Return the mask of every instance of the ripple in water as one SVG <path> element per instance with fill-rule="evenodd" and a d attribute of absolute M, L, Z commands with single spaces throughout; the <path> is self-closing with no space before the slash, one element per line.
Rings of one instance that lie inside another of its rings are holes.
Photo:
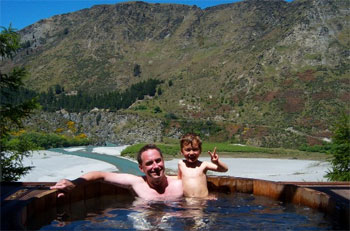
<path fill-rule="evenodd" d="M 290 204 L 286 204 L 266 197 L 240 193 L 232 194 L 218 194 L 216 199 L 206 200 L 208 199 L 183 198 L 173 201 L 147 201 L 124 196 L 105 196 L 75 203 L 71 205 L 59 208 L 55 208 L 51 211 L 45 211 L 46 220 L 36 221 L 28 225 L 27 229 L 54 230 L 331 230 L 336 228 L 336 224 L 332 224 L 332 221 L 323 213 L 307 207 Z M 54 217 L 49 218 L 47 214 L 53 214 Z"/>

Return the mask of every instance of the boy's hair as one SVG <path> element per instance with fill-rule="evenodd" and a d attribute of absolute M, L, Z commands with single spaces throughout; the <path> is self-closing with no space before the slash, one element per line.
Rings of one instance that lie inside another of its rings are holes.
<path fill-rule="evenodd" d="M 202 142 L 199 136 L 200 135 L 198 135 L 194 133 L 188 133 L 184 135 L 183 135 L 180 140 L 181 150 L 184 146 L 185 145 L 190 144 L 197 143 L 200 150 L 201 152 L 202 148 Z"/>
<path fill-rule="evenodd" d="M 137 158 L 137 160 L 140 166 L 142 163 L 142 159 L 141 157 L 142 153 L 148 150 L 153 149 L 157 150 L 160 154 L 163 159 L 163 156 L 161 150 L 154 144 L 148 144 L 144 146 L 139 150 Z"/>

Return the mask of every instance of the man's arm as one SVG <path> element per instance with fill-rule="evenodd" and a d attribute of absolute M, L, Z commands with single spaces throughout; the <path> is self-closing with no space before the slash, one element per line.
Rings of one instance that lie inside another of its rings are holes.
<path fill-rule="evenodd" d="M 115 173 L 106 172 L 102 172 L 94 171 L 96 172 L 91 172 L 87 173 L 76 179 L 72 181 L 65 179 L 61 180 L 54 185 L 55 186 L 50 187 L 50 189 L 55 189 L 60 190 L 64 192 L 68 192 L 80 185 L 83 185 L 87 183 L 96 181 L 100 180 L 106 182 L 117 184 L 120 186 L 125 187 L 131 186 L 139 180 L 140 180 L 140 177 L 133 175 L 129 174 Z M 64 193 L 60 193 L 59 192 L 58 197 L 64 196 Z"/>
<path fill-rule="evenodd" d="M 228 168 L 226 164 L 219 160 L 219 157 L 217 153 L 216 152 L 216 147 L 215 147 L 213 152 L 208 151 L 208 152 L 211 157 L 211 159 L 212 163 L 207 162 L 207 170 L 217 171 L 220 172 L 224 172 L 228 171 Z"/>

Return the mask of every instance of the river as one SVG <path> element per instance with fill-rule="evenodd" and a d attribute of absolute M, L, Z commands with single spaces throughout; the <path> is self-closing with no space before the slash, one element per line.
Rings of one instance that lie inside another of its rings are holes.
<path fill-rule="evenodd" d="M 119 146 L 110 144 L 106 146 L 82 146 L 78 147 L 56 148 L 45 150 L 33 151 L 31 156 L 23 158 L 22 162 L 24 166 L 32 166 L 33 168 L 29 173 L 21 177 L 18 181 L 23 182 L 55 182 L 63 178 L 70 179 L 74 179 L 85 173 L 92 171 L 121 172 L 139 175 L 144 175 L 139 169 L 137 162 L 120 156 L 121 151 L 127 147 L 127 145 Z"/>
<path fill-rule="evenodd" d="M 113 165 L 121 172 L 126 173 L 130 173 L 136 175 L 143 175 L 139 168 L 137 163 L 135 162 L 119 156 L 121 151 L 127 146 L 108 145 L 110 146 L 86 146 L 79 148 L 69 148 L 71 149 L 63 148 L 57 148 L 49 149 L 48 151 L 56 152 L 68 155 L 72 155 L 89 158 L 98 160 L 103 161 L 109 163 Z"/>

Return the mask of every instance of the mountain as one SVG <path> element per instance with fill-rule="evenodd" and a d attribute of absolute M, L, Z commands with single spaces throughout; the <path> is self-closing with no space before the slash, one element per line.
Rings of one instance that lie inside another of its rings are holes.
<path fill-rule="evenodd" d="M 91 8 L 42 20 L 19 31 L 22 37 L 23 48 L 14 58 L 12 62 L 3 61 L 1 65 L 5 70 L 14 65 L 25 65 L 31 74 L 25 83 L 28 88 L 38 91 L 45 91 L 57 84 L 63 86 L 66 92 L 81 91 L 91 93 L 98 93 L 126 89 L 133 84 L 152 78 L 165 81 L 160 85 L 162 95 L 138 101 L 128 110 L 136 113 L 159 117 L 159 114 L 146 113 L 158 106 L 163 115 L 169 115 L 186 120 L 207 121 L 225 125 L 225 132 L 233 130 L 242 137 L 247 136 L 264 138 L 276 130 L 307 134 L 311 137 L 323 138 L 331 136 L 330 127 L 341 112 L 349 113 L 350 86 L 349 69 L 350 46 L 349 3 L 344 0 L 295 0 L 291 2 L 280 0 L 248 0 L 202 9 L 195 6 L 172 4 L 150 4 L 142 2 L 133 2 L 110 5 L 98 5 Z M 147 110 L 135 110 L 141 107 Z M 177 126 L 175 121 L 171 126 Z"/>

